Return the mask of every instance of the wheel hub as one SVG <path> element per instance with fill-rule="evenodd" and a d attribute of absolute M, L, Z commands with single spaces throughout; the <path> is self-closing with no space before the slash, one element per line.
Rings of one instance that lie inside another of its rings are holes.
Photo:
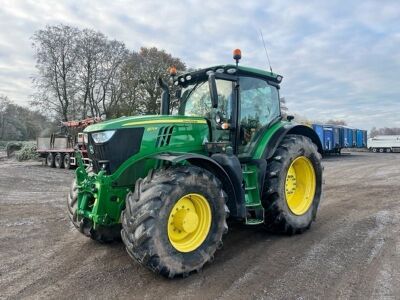
<path fill-rule="evenodd" d="M 187 194 L 177 201 L 171 211 L 169 216 L 167 230 L 169 239 L 173 247 L 180 252 L 189 252 L 195 250 L 203 243 L 207 236 L 211 226 L 211 221 L 212 217 L 211 213 L 211 209 L 208 202 L 205 197 L 199 194 Z"/>
<path fill-rule="evenodd" d="M 294 160 L 289 167 L 286 177 L 285 184 L 285 191 L 286 201 L 289 208 L 293 214 L 298 215 L 302 215 L 306 213 L 310 207 L 313 201 L 315 193 L 316 187 L 316 177 L 314 168 L 312 163 L 307 157 L 303 156 L 299 156 Z"/>
<path fill-rule="evenodd" d="M 179 209 L 177 213 L 174 215 L 172 225 L 179 230 L 183 231 L 187 233 L 191 233 L 195 231 L 198 226 L 199 222 L 199 220 L 198 216 L 196 212 L 190 211 L 188 208 L 187 210 L 183 208 L 184 209 Z"/>

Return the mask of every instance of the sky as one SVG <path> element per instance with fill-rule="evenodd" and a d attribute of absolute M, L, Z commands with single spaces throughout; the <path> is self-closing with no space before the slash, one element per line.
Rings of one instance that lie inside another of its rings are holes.
<path fill-rule="evenodd" d="M 120 1 L 98 0 L 94 1 L 0 0 L 0 95 L 5 95 L 19 104 L 27 105 L 34 91 L 31 78 L 35 73 L 35 62 L 30 39 L 34 32 L 48 25 L 66 24 L 101 31 L 110 38 L 123 41 L 130 50 L 137 50 L 142 46 L 156 46 L 183 60 L 188 67 L 199 68 L 211 65 L 232 63 L 232 50 L 239 47 L 242 51 L 241 65 L 268 69 L 267 60 L 259 32 L 262 30 L 274 72 L 283 75 L 280 93 L 285 98 L 290 112 L 299 114 L 313 120 L 343 119 L 351 126 L 366 129 L 373 127 L 400 127 L 400 0 L 368 1 L 364 0 L 340 1 L 239 1 L 229 0 L 208 1 L 204 0 L 156 1 Z"/>

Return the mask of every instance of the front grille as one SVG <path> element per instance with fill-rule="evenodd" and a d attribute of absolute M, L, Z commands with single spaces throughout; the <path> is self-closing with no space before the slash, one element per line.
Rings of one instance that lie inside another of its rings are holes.
<path fill-rule="evenodd" d="M 89 136 L 89 142 L 88 157 L 92 160 L 93 170 L 96 173 L 103 168 L 107 174 L 111 174 L 124 162 L 133 155 L 139 152 L 144 130 L 144 128 L 127 128 L 123 129 L 118 129 L 109 141 L 99 144 L 94 143 L 91 133 Z"/>

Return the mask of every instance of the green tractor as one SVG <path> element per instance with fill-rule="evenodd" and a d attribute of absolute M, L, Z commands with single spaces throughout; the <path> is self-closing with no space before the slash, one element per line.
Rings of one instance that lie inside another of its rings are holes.
<path fill-rule="evenodd" d="M 222 236 L 228 232 L 228 219 L 249 225 L 263 225 L 267 230 L 291 235 L 306 231 L 315 219 L 322 192 L 321 144 L 317 135 L 310 127 L 294 124 L 290 116 L 287 121 L 282 119 L 280 110 L 279 91 L 282 76 L 266 71 L 237 65 L 241 55 L 239 50 L 235 50 L 234 57 L 236 64 L 215 66 L 179 75 L 172 69 L 171 76 L 177 90 L 175 102 L 170 101 L 170 92 L 167 84 L 160 79 L 160 85 L 163 90 L 161 102 L 161 115 L 124 117 L 92 125 L 84 129 L 88 136 L 88 153 L 92 163 L 88 169 L 81 162 L 68 197 L 68 209 L 70 218 L 77 229 L 85 235 L 100 242 L 110 242 L 121 238 L 129 255 L 147 268 L 166 277 L 185 276 L 202 268 L 204 264 L 213 259 L 215 251 L 222 246 Z"/>

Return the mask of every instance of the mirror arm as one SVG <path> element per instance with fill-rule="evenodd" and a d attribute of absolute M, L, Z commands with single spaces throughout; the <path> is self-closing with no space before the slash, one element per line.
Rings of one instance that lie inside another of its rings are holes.
<path fill-rule="evenodd" d="M 218 106 L 218 93 L 216 83 L 215 74 L 213 73 L 211 73 L 208 78 L 208 80 L 212 105 L 213 108 L 217 108 Z"/>

